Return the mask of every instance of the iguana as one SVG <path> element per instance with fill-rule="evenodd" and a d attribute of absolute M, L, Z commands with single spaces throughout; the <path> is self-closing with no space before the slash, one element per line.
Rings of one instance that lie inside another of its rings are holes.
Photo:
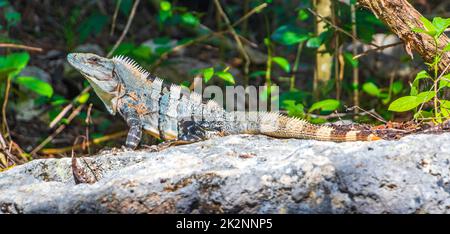
<path fill-rule="evenodd" d="M 203 102 L 201 96 L 195 92 L 182 92 L 180 86 L 173 84 L 166 84 L 159 78 L 146 71 L 131 59 L 123 56 L 116 56 L 111 59 L 88 53 L 71 53 L 67 57 L 69 63 L 87 79 L 110 113 L 114 115 L 118 113 L 123 116 L 129 127 L 125 145 L 129 148 L 135 149 L 139 144 L 143 130 L 153 136 L 166 141 L 193 142 L 202 140 L 217 136 L 243 133 L 254 134 L 262 134 L 279 138 L 294 138 L 341 142 L 348 141 L 369 141 L 381 139 L 369 129 L 362 129 L 358 130 L 336 126 L 316 125 L 309 123 L 303 119 L 288 117 L 276 112 L 228 112 L 214 101 Z"/>

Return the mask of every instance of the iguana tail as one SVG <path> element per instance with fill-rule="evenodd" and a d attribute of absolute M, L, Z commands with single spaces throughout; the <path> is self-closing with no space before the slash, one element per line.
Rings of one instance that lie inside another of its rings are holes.
<path fill-rule="evenodd" d="M 352 141 L 371 141 L 382 139 L 369 130 L 356 130 L 348 128 L 336 126 L 317 125 L 309 123 L 305 120 L 293 117 L 288 117 L 278 113 L 268 112 L 261 112 L 252 117 L 247 117 L 246 121 L 236 122 L 236 124 L 241 126 L 236 126 L 237 129 L 240 129 L 239 133 L 261 134 L 281 138 L 287 138 L 310 139 L 325 141 L 345 142 Z"/>

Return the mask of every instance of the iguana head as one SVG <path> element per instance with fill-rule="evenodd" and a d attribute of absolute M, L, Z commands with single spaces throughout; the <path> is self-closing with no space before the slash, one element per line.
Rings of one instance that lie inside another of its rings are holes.
<path fill-rule="evenodd" d="M 70 53 L 67 57 L 68 62 L 86 78 L 89 82 L 93 88 L 96 93 L 103 102 L 110 113 L 114 115 L 117 111 L 116 104 L 112 99 L 118 96 L 119 79 L 116 74 L 115 69 L 115 64 L 114 60 L 102 57 L 94 54 L 88 53 Z"/>

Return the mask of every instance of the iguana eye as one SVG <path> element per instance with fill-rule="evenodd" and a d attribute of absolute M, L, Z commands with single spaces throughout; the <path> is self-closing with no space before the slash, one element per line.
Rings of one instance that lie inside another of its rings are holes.
<path fill-rule="evenodd" d="M 95 57 L 91 58 L 88 59 L 90 63 L 97 63 L 99 60 L 99 58 Z"/>

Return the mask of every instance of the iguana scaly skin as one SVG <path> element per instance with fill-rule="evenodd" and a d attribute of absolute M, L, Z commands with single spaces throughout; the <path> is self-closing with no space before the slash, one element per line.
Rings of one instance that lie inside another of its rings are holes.
<path fill-rule="evenodd" d="M 155 137 L 165 140 L 174 140 L 188 142 L 193 142 L 209 138 L 215 135 L 226 135 L 243 133 L 254 134 L 261 134 L 281 138 L 295 138 L 342 142 L 347 141 L 368 141 L 381 139 L 368 130 L 356 130 L 320 125 L 313 125 L 301 119 L 287 117 L 275 112 L 227 112 L 214 101 L 202 102 L 201 96 L 194 92 L 184 92 L 180 86 L 174 84 L 170 85 L 164 84 L 162 80 L 150 74 L 129 58 L 117 56 L 110 59 L 87 53 L 72 53 L 67 56 L 69 63 L 79 71 L 90 83 L 111 114 L 119 113 L 123 116 L 130 128 L 126 141 L 126 146 L 134 149 L 139 144 L 143 130 Z"/>

